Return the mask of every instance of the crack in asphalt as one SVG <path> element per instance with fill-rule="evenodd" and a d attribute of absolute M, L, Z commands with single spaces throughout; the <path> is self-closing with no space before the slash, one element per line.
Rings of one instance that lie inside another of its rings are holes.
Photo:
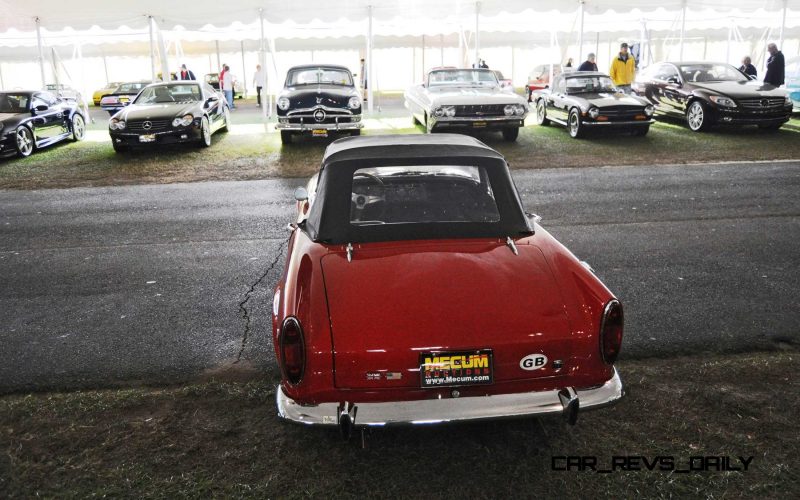
<path fill-rule="evenodd" d="M 242 337 L 240 349 L 233 364 L 239 363 L 243 355 L 249 337 L 251 325 L 251 316 L 246 306 L 256 289 L 267 276 L 275 267 L 283 254 L 283 250 L 290 238 L 287 238 L 281 242 L 278 248 L 276 257 L 270 264 L 264 272 L 260 275 L 256 281 L 251 284 L 243 299 L 239 304 L 239 309 L 245 322 L 244 331 Z"/>

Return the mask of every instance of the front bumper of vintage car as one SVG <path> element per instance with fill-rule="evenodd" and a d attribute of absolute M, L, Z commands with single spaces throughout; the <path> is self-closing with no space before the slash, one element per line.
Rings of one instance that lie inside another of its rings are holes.
<path fill-rule="evenodd" d="M 284 115 L 279 115 L 276 126 L 277 130 L 296 131 L 311 131 L 315 130 L 338 131 L 348 131 L 361 129 L 364 127 L 361 114 L 348 109 L 332 108 L 324 106 L 318 106 L 313 108 L 290 110 Z"/>
<path fill-rule="evenodd" d="M 287 397 L 280 386 L 275 390 L 279 417 L 294 422 L 308 425 L 343 426 L 342 418 L 345 414 L 347 427 L 380 427 L 390 425 L 426 425 L 446 423 L 523 417 L 552 414 L 561 414 L 573 423 L 579 410 L 597 409 L 618 402 L 624 395 L 623 385 L 615 368 L 613 377 L 598 387 L 576 389 L 571 387 L 555 390 L 485 396 L 393 402 L 363 403 L 323 403 L 316 405 L 303 405 Z"/>
<path fill-rule="evenodd" d="M 477 116 L 434 117 L 429 117 L 432 128 L 439 130 L 446 128 L 461 128 L 465 127 L 472 128 L 499 128 L 520 127 L 524 126 L 525 115 L 517 115 L 513 116 L 493 116 L 489 117 Z"/>

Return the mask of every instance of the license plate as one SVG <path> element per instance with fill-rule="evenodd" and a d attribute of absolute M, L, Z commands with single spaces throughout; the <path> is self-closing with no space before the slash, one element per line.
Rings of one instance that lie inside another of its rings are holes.
<path fill-rule="evenodd" d="M 327 130 L 321 129 L 314 129 L 316 130 L 312 130 L 312 135 L 316 137 L 327 137 L 328 135 Z"/>
<path fill-rule="evenodd" d="M 420 383 L 422 388 L 491 384 L 493 380 L 493 367 L 492 352 L 489 348 L 484 350 L 437 352 L 422 352 L 419 357 L 420 373 Z"/>
<path fill-rule="evenodd" d="M 148 134 L 146 135 L 140 135 L 139 137 L 139 141 L 143 143 L 154 142 L 155 142 L 156 138 L 155 134 Z"/>
<path fill-rule="evenodd" d="M 476 128 L 484 128 L 488 125 L 487 124 L 486 122 L 478 121 L 477 122 L 473 122 L 473 127 Z"/>

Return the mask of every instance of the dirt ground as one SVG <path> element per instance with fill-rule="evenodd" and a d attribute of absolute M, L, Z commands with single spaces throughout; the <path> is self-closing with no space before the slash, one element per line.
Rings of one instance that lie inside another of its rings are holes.
<path fill-rule="evenodd" d="M 358 440 L 344 443 L 336 431 L 303 427 L 279 421 L 274 406 L 275 369 L 215 373 L 212 380 L 179 387 L 150 388 L 12 395 L 0 399 L 0 498 L 35 497 L 81 498 L 111 496 L 172 498 L 222 496 L 249 497 L 479 497 L 616 497 L 800 498 L 800 479 L 796 462 L 800 439 L 795 420 L 800 411 L 800 356 L 794 350 L 717 357 L 686 357 L 677 359 L 624 361 L 617 365 L 627 388 L 626 398 L 615 407 L 583 413 L 572 429 L 555 417 L 428 428 L 385 429 L 369 433 L 364 450 Z M 612 472 L 565 470 L 566 457 L 594 457 L 599 470 L 618 463 Z M 666 469 L 670 456 L 675 469 L 704 468 L 711 470 L 684 473 Z M 749 461 L 747 470 L 716 470 L 726 465 L 742 467 L 742 460 Z M 730 461 L 709 459 L 700 457 L 730 457 Z"/>

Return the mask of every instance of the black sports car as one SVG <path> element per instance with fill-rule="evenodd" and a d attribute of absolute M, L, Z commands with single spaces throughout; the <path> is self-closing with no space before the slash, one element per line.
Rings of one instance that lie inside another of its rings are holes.
<path fill-rule="evenodd" d="M 531 96 L 532 104 L 535 108 L 536 122 L 540 125 L 549 125 L 551 121 L 566 126 L 571 137 L 576 138 L 582 137 L 589 128 L 610 128 L 629 131 L 638 136 L 646 135 L 653 120 L 654 107 L 642 98 L 625 94 L 617 90 L 609 76 L 598 72 L 572 72 L 561 74 L 555 78 L 552 87 L 532 91 Z"/>
<path fill-rule="evenodd" d="M 362 106 L 362 98 L 354 83 L 351 72 L 343 66 L 329 65 L 304 65 L 291 68 L 288 72 L 284 87 L 277 100 L 277 110 L 278 122 L 276 127 L 281 131 L 282 144 L 291 144 L 293 134 L 309 132 L 314 136 L 327 136 L 329 132 L 345 132 L 351 135 L 360 135 L 363 124 L 361 120 Z"/>
<path fill-rule="evenodd" d="M 723 63 L 690 62 L 672 63 L 667 62 L 652 65 L 638 75 L 632 87 L 637 94 L 646 98 L 654 105 L 658 113 L 685 119 L 692 131 L 704 131 L 716 124 L 745 125 L 757 125 L 761 128 L 776 130 L 791 118 L 792 102 L 787 92 L 772 85 L 752 80 L 733 66 Z"/>
<path fill-rule="evenodd" d="M 138 82 L 126 82 L 119 85 L 112 93 L 103 95 L 100 101 L 100 106 L 111 115 L 122 109 L 130 103 L 142 89 L 152 82 L 146 81 L 140 81 Z"/>
<path fill-rule="evenodd" d="M 202 147 L 210 147 L 212 134 L 218 130 L 227 131 L 230 123 L 230 112 L 224 99 L 206 83 L 193 82 L 171 82 L 151 84 L 144 88 L 132 103 L 109 119 L 109 131 L 115 151 L 123 152 L 134 146 L 156 144 L 195 142 Z"/>
<path fill-rule="evenodd" d="M 0 91 L 0 156 L 18 155 L 24 157 L 31 155 L 35 150 L 55 143 L 68 138 L 78 141 L 83 139 L 86 131 L 85 118 L 78 103 L 71 100 L 63 100 L 46 91 Z"/>

